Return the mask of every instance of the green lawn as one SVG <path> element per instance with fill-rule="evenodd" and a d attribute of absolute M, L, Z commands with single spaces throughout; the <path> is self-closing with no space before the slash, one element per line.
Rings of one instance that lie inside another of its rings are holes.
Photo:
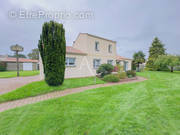
<path fill-rule="evenodd" d="M 17 72 L 15 71 L 3 71 L 5 72 L 0 72 L 0 78 L 9 78 L 16 77 L 17 76 Z M 39 71 L 20 71 L 20 76 L 32 76 L 40 74 L 39 73 Z"/>
<path fill-rule="evenodd" d="M 105 83 L 105 82 L 97 78 L 96 79 L 96 83 L 95 82 L 95 78 L 93 77 L 90 77 L 86 78 L 80 78 L 66 79 L 63 84 L 64 85 L 58 86 L 50 86 L 44 81 L 33 82 L 22 87 L 7 93 L 2 95 L 0 95 L 0 103 L 7 101 L 13 100 L 20 99 L 27 97 L 34 96 L 50 92 L 59 90 L 63 90 L 69 88 L 73 88 L 85 86 L 89 85 L 98 84 L 100 84 Z"/>
<path fill-rule="evenodd" d="M 144 72 L 137 74 L 148 78 L 148 80 L 141 82 L 121 85 L 90 90 L 75 94 L 30 105 L 10 110 L 0 113 L 0 135 L 176 135 L 180 134 L 180 73 L 154 72 Z"/>

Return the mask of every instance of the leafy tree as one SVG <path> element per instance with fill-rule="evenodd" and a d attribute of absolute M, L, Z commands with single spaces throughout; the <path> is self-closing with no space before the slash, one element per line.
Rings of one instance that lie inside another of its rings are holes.
<path fill-rule="evenodd" d="M 152 43 L 151 47 L 149 49 L 149 56 L 148 60 L 146 64 L 146 67 L 150 70 L 160 70 L 164 67 L 161 67 L 161 69 L 157 68 L 154 64 L 155 60 L 159 57 L 158 56 L 167 54 L 165 53 L 166 49 L 165 49 L 163 44 L 161 42 L 156 36 Z"/>
<path fill-rule="evenodd" d="M 44 69 L 45 79 L 48 85 L 56 86 L 62 84 L 64 80 L 65 64 L 66 45 L 65 36 L 65 29 L 63 28 L 63 24 L 60 24 L 56 22 L 52 21 L 48 22 L 45 22 L 42 28 L 42 33 L 40 36 L 40 38 L 38 46 L 42 60 Z"/>
<path fill-rule="evenodd" d="M 27 58 L 26 55 L 22 54 L 18 54 L 18 57 L 21 58 Z M 16 57 L 16 54 L 12 55 L 14 56 L 9 56 L 12 57 Z"/>
<path fill-rule="evenodd" d="M 177 56 L 180 62 L 180 55 L 177 55 Z"/>
<path fill-rule="evenodd" d="M 39 60 L 39 49 L 37 48 L 33 49 L 32 49 L 31 53 L 28 54 L 28 56 L 30 59 Z"/>
<path fill-rule="evenodd" d="M 177 66 L 179 66 L 180 65 L 180 61 L 178 57 L 173 55 L 162 55 L 158 57 L 155 62 L 154 65 L 158 67 L 163 65 L 164 66 L 168 67 L 166 68 L 170 67 L 170 71 L 173 72 L 174 71 L 174 67 Z"/>
<path fill-rule="evenodd" d="M 97 71 L 97 73 L 100 73 L 101 75 L 101 77 L 103 77 L 108 74 L 109 74 L 113 71 L 114 67 L 110 64 L 103 64 L 101 65 L 100 65 Z"/>
<path fill-rule="evenodd" d="M 139 73 L 140 70 L 140 66 L 139 68 L 140 64 L 141 64 L 145 62 L 145 54 L 141 51 L 137 51 L 139 52 L 134 53 L 133 58 L 133 63 L 138 70 Z"/>

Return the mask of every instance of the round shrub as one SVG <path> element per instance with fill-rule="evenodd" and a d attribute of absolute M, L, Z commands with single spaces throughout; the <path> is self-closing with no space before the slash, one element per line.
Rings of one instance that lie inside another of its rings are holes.
<path fill-rule="evenodd" d="M 101 75 L 101 77 L 103 77 L 108 74 L 109 74 L 113 71 L 114 67 L 110 64 L 104 64 L 100 65 L 100 66 L 97 71 L 97 73 L 100 73 Z"/>
<path fill-rule="evenodd" d="M 104 81 L 109 82 L 118 82 L 120 80 L 118 76 L 119 75 L 108 74 L 110 75 L 105 75 L 103 79 Z"/>
<path fill-rule="evenodd" d="M 135 77 L 136 76 L 136 72 L 132 70 L 127 71 L 126 73 L 128 77 L 128 78 Z"/>
<path fill-rule="evenodd" d="M 127 78 L 127 76 L 126 72 L 120 72 L 118 73 L 119 79 L 123 79 Z"/>

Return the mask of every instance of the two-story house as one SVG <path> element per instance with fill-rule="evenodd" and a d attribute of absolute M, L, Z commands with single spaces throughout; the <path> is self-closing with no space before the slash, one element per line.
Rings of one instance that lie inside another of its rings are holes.
<path fill-rule="evenodd" d="M 70 78 L 83 77 L 94 76 L 96 75 L 96 71 L 97 69 L 101 64 L 108 63 L 113 65 L 120 64 L 125 67 L 123 68 L 126 70 L 131 70 L 131 64 L 132 60 L 127 58 L 122 57 L 117 55 L 116 46 L 116 41 L 114 41 L 100 37 L 86 33 L 80 33 L 77 38 L 73 43 L 73 46 L 67 46 L 66 49 L 66 63 L 65 78 Z M 43 70 L 43 66 L 41 60 L 40 61 L 40 73 L 42 80 L 44 77 Z"/>

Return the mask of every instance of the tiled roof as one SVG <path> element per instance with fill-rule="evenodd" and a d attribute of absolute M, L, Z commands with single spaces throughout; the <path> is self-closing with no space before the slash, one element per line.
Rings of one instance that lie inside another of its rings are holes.
<path fill-rule="evenodd" d="M 133 59 L 126 58 L 121 56 L 117 56 L 116 59 L 119 60 L 131 60 Z"/>
<path fill-rule="evenodd" d="M 87 53 L 82 52 L 82 51 L 72 47 L 73 46 L 66 46 L 66 53 L 78 54 L 82 54 L 85 55 Z"/>
<path fill-rule="evenodd" d="M 6 58 L 1 58 L 0 61 L 7 62 L 16 62 L 16 58 L 10 57 L 4 57 Z M 38 63 L 38 60 L 35 60 L 23 58 L 19 58 L 19 62 L 27 62 L 34 63 Z"/>

